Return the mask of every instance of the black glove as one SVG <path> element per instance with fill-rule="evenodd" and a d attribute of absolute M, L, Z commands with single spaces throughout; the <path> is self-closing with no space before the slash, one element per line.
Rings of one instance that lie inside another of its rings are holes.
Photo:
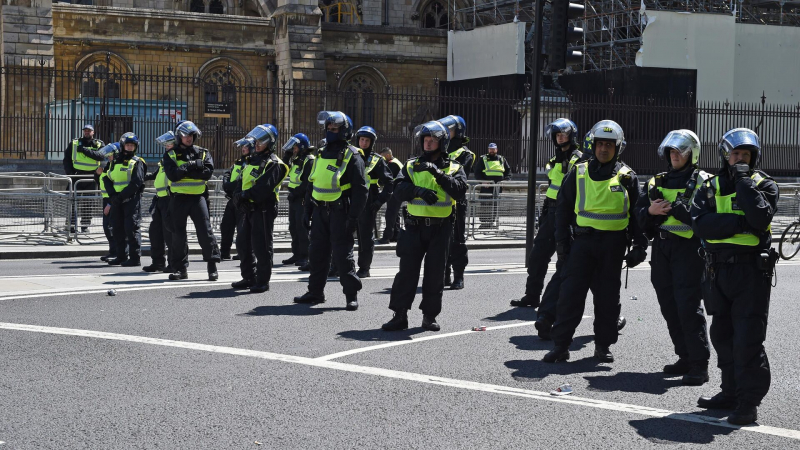
<path fill-rule="evenodd" d="M 436 177 L 443 175 L 443 172 L 439 169 L 431 162 L 420 162 L 415 165 L 415 171 L 420 172 L 425 171 L 430 173 Z"/>
<path fill-rule="evenodd" d="M 568 242 L 558 242 L 556 245 L 557 258 L 559 262 L 567 258 L 570 252 L 571 248 L 571 244 Z"/>
<path fill-rule="evenodd" d="M 346 222 L 346 231 L 348 234 L 352 234 L 356 232 L 357 230 L 358 224 L 358 220 L 353 218 L 348 218 Z"/>
<path fill-rule="evenodd" d="M 380 200 L 376 200 L 371 203 L 370 208 L 374 211 L 379 211 L 383 204 L 384 203 Z"/>
<path fill-rule="evenodd" d="M 190 164 L 194 163 L 193 164 L 195 168 L 200 169 L 202 170 L 204 167 L 204 160 L 200 159 L 197 159 L 192 162 L 190 162 Z"/>
<path fill-rule="evenodd" d="M 646 260 L 647 254 L 646 250 L 641 247 L 633 247 L 628 253 L 625 258 L 626 263 L 628 268 L 633 268 Z"/>
<path fill-rule="evenodd" d="M 733 172 L 734 180 L 738 182 L 739 180 L 744 179 L 750 179 L 750 168 L 747 164 L 743 163 L 738 163 L 733 166 Z"/>
<path fill-rule="evenodd" d="M 86 155 L 86 150 L 83 145 L 79 145 L 77 149 L 79 152 L 85 155 Z"/>
<path fill-rule="evenodd" d="M 122 203 L 122 198 L 118 195 L 114 195 L 116 196 L 111 197 L 111 202 L 112 206 L 117 207 L 119 207 Z"/>
<path fill-rule="evenodd" d="M 305 208 L 302 220 L 303 227 L 310 231 L 311 225 L 311 211 Z"/>
<path fill-rule="evenodd" d="M 438 196 L 436 192 L 430 189 L 419 187 L 415 187 L 414 191 L 414 195 L 420 198 L 424 201 L 429 205 L 435 204 L 438 200 Z"/>

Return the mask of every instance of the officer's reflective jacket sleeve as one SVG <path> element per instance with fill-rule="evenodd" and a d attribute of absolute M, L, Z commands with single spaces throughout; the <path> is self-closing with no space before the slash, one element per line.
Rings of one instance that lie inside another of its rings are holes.
<path fill-rule="evenodd" d="M 739 221 L 740 216 L 730 213 L 716 213 L 716 209 L 709 200 L 708 195 L 710 188 L 704 184 L 696 193 L 690 211 L 693 222 L 693 230 L 696 235 L 702 239 L 707 240 L 712 240 L 725 239 L 743 231 Z M 714 198 L 712 190 L 712 199 Z"/>
<path fill-rule="evenodd" d="M 777 210 L 777 203 L 779 196 L 779 189 L 777 185 L 773 180 L 769 179 L 764 180 L 758 187 L 752 178 L 747 178 L 737 181 L 735 185 L 737 205 L 745 212 L 745 219 L 750 226 L 757 230 L 766 230 L 770 224 Z"/>
<path fill-rule="evenodd" d="M 574 167 L 564 177 L 558 193 L 556 202 L 555 231 L 555 238 L 557 243 L 568 241 L 571 236 L 570 227 L 575 220 L 575 213 L 574 213 L 576 198 L 576 194 L 575 170 Z"/>
<path fill-rule="evenodd" d="M 466 172 L 465 174 L 463 167 L 460 167 L 454 175 L 443 175 L 437 178 L 436 181 L 448 195 L 449 195 L 456 201 L 462 200 L 465 196 L 468 188 Z"/>
<path fill-rule="evenodd" d="M 400 202 L 413 200 L 415 197 L 414 192 L 415 186 L 408 174 L 406 165 L 404 165 L 395 180 L 395 185 L 393 194 L 396 199 Z"/>
<path fill-rule="evenodd" d="M 168 150 L 164 155 L 162 159 L 162 166 L 166 176 L 171 182 L 177 182 L 185 178 L 187 174 L 187 170 L 181 166 L 178 166 L 176 162 L 169 156 Z"/>
<path fill-rule="evenodd" d="M 359 216 L 364 209 L 366 205 L 369 190 L 365 175 L 365 167 L 363 158 L 355 156 L 350 158 L 348 165 L 342 178 L 341 184 L 346 184 L 349 182 L 351 186 L 349 190 L 350 194 L 350 208 L 348 214 L 351 219 L 357 220 Z"/>
<path fill-rule="evenodd" d="M 104 161 L 108 156 L 99 151 L 99 148 L 102 148 L 104 145 L 102 141 L 96 140 L 95 139 L 94 144 L 98 149 L 98 150 L 89 149 L 84 147 L 82 153 L 86 156 L 96 161 Z"/>
<path fill-rule="evenodd" d="M 144 185 L 144 181 L 147 171 L 147 166 L 144 160 L 141 160 L 134 165 L 134 170 L 131 176 L 129 184 L 120 192 L 117 193 L 123 201 L 133 197 L 142 191 Z"/>
<path fill-rule="evenodd" d="M 381 158 L 371 173 L 372 178 L 373 177 L 377 176 L 383 188 L 380 194 L 379 199 L 382 203 L 386 203 L 391 196 L 394 189 L 394 177 L 391 172 L 389 165 L 383 158 Z"/>
<path fill-rule="evenodd" d="M 644 184 L 644 190 L 640 192 L 638 201 L 636 203 L 634 210 L 634 215 L 639 226 L 642 231 L 651 236 L 655 233 L 656 225 L 656 216 L 649 215 L 650 200 L 646 191 L 648 184 Z"/>
<path fill-rule="evenodd" d="M 256 203 L 270 203 L 275 202 L 275 194 L 274 190 L 282 181 L 287 174 L 287 167 L 273 160 L 265 170 L 264 174 L 258 178 L 252 188 L 249 189 L 249 198 Z"/>
<path fill-rule="evenodd" d="M 228 196 L 232 196 L 234 192 L 236 186 L 236 182 L 231 182 L 230 180 L 232 172 L 234 167 L 233 167 L 224 172 L 222 179 L 222 186 L 223 190 Z M 238 161 L 235 165 L 239 165 Z"/>
<path fill-rule="evenodd" d="M 630 200 L 629 209 L 629 213 L 631 217 L 629 221 L 629 232 L 631 236 L 633 245 L 641 247 L 648 247 L 648 240 L 643 230 L 635 216 L 635 209 L 640 197 L 640 185 L 638 177 L 634 172 L 631 175 L 630 185 L 626 187 Z"/>

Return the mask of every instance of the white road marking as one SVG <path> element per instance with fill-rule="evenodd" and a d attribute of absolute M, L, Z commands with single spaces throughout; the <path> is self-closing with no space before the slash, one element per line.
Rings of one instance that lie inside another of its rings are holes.
<path fill-rule="evenodd" d="M 10 323 L 0 323 L 0 329 L 72 336 L 129 342 L 178 348 L 262 359 L 348 372 L 443 386 L 460 389 L 506 395 L 559 403 L 581 406 L 709 425 L 800 440 L 800 431 L 760 425 L 742 427 L 730 424 L 724 420 L 712 417 L 628 404 L 611 402 L 575 396 L 556 397 L 544 392 L 516 388 L 379 368 L 323 360 L 268 352 L 187 342 L 95 331 Z"/>
<path fill-rule="evenodd" d="M 316 360 L 327 361 L 365 352 L 405 345 L 418 343 L 438 339 L 475 333 L 483 333 L 478 331 L 468 330 L 448 333 L 431 335 L 418 338 L 413 338 L 406 340 L 396 341 L 353 349 L 323 356 L 316 358 Z M 534 325 L 535 321 L 527 321 L 525 322 L 494 326 L 487 326 L 485 332 L 495 330 Z M 582 318 L 591 318 L 591 316 L 584 315 Z"/>

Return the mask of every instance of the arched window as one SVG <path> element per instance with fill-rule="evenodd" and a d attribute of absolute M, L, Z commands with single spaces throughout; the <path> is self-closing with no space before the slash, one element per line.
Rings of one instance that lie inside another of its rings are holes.
<path fill-rule="evenodd" d="M 203 0 L 191 0 L 190 7 L 190 12 L 202 13 L 206 12 L 205 8 L 205 4 Z"/>
<path fill-rule="evenodd" d="M 212 0 L 209 6 L 209 13 L 216 14 L 224 14 L 224 6 L 221 0 Z"/>
<path fill-rule="evenodd" d="M 203 79 L 204 88 L 204 98 L 205 102 L 223 102 L 229 105 L 231 116 L 229 119 L 223 119 L 223 125 L 235 125 L 237 122 L 237 86 L 242 85 L 227 67 L 217 67 L 208 72 Z"/>
<path fill-rule="evenodd" d="M 344 93 L 345 112 L 350 115 L 356 124 L 375 126 L 376 99 L 375 95 L 377 91 L 376 83 L 371 78 L 365 74 L 356 74 L 345 84 Z"/>
<path fill-rule="evenodd" d="M 423 28 L 447 28 L 449 20 L 448 8 L 439 1 L 433 1 L 427 5 L 424 12 L 421 17 L 421 24 Z"/>

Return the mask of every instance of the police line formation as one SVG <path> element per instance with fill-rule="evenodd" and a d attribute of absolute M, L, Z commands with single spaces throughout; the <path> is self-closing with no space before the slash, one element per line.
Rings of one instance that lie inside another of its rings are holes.
<path fill-rule="evenodd" d="M 370 276 L 376 213 L 387 202 L 385 242 L 397 240 L 399 270 L 393 282 L 389 306 L 395 315 L 381 327 L 388 332 L 406 329 L 423 262 L 422 328 L 437 332 L 444 287 L 463 289 L 468 256 L 465 241 L 467 174 L 474 171 L 477 178 L 498 182 L 510 177 L 510 168 L 492 143 L 487 155 L 478 158 L 467 147 L 466 122 L 457 115 L 419 125 L 414 134 L 422 153 L 403 164 L 386 149 L 376 154 L 377 131 L 366 125 L 355 132 L 351 119 L 341 111 L 323 111 L 316 117 L 327 133 L 316 149 L 304 133 L 290 137 L 277 156 L 278 132 L 273 124 L 260 125 L 234 144 L 243 155 L 224 176 L 223 188 L 229 198 L 222 222 L 222 252 L 210 228 L 207 183 L 215 169 L 209 151 L 196 145 L 202 134 L 195 124 L 186 120 L 156 140 L 167 149 L 155 172 L 149 175 L 145 160 L 135 155 L 140 141 L 134 133 L 124 133 L 119 142 L 108 145 L 94 139 L 91 124 L 83 128 L 83 138 L 72 141 L 64 155 L 68 174 L 94 174 L 103 194 L 103 222 L 111 253 L 103 259 L 112 265 L 140 266 L 140 203 L 145 180 L 154 180 L 156 190 L 150 228 L 152 264 L 143 268 L 147 272 L 168 272 L 170 281 L 188 279 L 187 219 L 193 220 L 210 279 L 218 280 L 217 263 L 230 257 L 234 231 L 242 278 L 231 287 L 258 293 L 268 291 L 273 262 L 273 230 L 281 184 L 287 178 L 292 257 L 282 262 L 310 271 L 307 292 L 293 299 L 295 303 L 316 304 L 325 302 L 324 288 L 329 277 L 338 275 L 349 311 L 357 310 L 361 279 Z M 549 184 L 528 266 L 525 295 L 510 305 L 539 308 L 535 324 L 539 337 L 555 344 L 542 360 L 551 363 L 569 360 L 574 331 L 582 319 L 588 290 L 593 291 L 595 358 L 613 363 L 611 348 L 626 320 L 620 315 L 621 269 L 645 262 L 648 240 L 652 239 L 651 280 L 678 359 L 663 372 L 682 377 L 684 385 L 701 385 L 708 381 L 709 335 L 717 353 L 722 382 L 720 393 L 697 400 L 701 408 L 732 409 L 728 422 L 745 425 L 757 420 L 757 408 L 770 386 L 770 369 L 764 346 L 772 278 L 778 254 L 772 249 L 770 224 L 780 195 L 776 183 L 758 168 L 761 152 L 759 137 L 750 129 L 736 128 L 724 133 L 718 145 L 720 170 L 712 175 L 697 168 L 702 146 L 691 130 L 674 130 L 666 136 L 657 151 L 668 170 L 651 178 L 642 189 L 634 171 L 620 160 L 626 144 L 622 128 L 610 119 L 596 123 L 581 142 L 575 122 L 559 118 L 546 129 L 557 150 L 547 165 Z M 552 254 L 557 254 L 556 270 L 546 288 L 543 283 Z M 355 234 L 359 241 L 357 272 L 353 255 Z M 702 301 L 713 320 L 708 334 Z M 398 216 L 404 201 L 404 230 L 399 230 Z M 496 209 L 482 226 L 495 227 Z M 497 196 L 491 186 L 482 193 Z"/>

